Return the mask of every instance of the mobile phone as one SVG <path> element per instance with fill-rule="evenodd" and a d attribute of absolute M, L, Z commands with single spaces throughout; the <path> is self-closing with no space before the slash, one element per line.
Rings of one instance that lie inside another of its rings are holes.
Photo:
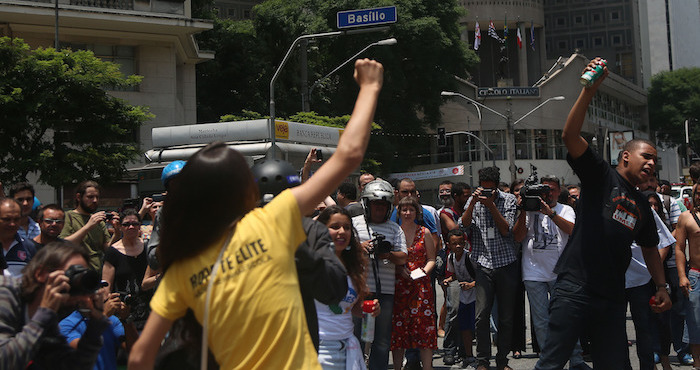
<path fill-rule="evenodd" d="M 316 159 L 317 159 L 321 161 L 323 160 L 323 153 L 321 149 L 316 149 L 315 154 L 316 152 Z"/>
<path fill-rule="evenodd" d="M 162 194 L 153 194 L 151 197 L 154 203 L 155 202 L 162 202 L 164 200 L 165 196 Z"/>

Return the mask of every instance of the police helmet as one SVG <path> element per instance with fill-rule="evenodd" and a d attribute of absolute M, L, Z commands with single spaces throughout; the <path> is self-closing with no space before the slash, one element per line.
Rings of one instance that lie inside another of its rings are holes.
<path fill-rule="evenodd" d="M 262 204 L 268 204 L 273 198 L 284 190 L 290 188 L 297 186 L 301 183 L 299 175 L 289 162 L 277 159 L 268 159 L 263 162 L 254 165 L 251 170 L 259 189 Z"/>

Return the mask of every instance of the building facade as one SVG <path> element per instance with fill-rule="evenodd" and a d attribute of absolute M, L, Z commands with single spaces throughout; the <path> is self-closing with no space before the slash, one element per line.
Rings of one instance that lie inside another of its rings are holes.
<path fill-rule="evenodd" d="M 131 91 L 108 91 L 112 95 L 127 100 L 132 104 L 147 106 L 156 117 L 141 127 L 138 136 L 143 151 L 152 147 L 151 128 L 160 126 L 196 122 L 195 64 L 213 58 L 212 54 L 199 50 L 193 35 L 213 27 L 211 22 L 191 18 L 191 0 L 168 1 L 164 0 L 13 0 L 0 2 L 0 36 L 23 38 L 31 47 L 54 47 L 57 35 L 60 47 L 91 50 L 99 57 L 119 64 L 123 73 L 143 75 L 143 82 Z M 60 196 L 53 188 L 39 186 L 39 197 L 42 202 L 59 201 Z M 136 167 L 143 164 L 141 160 L 129 166 Z M 133 196 L 137 187 L 132 186 L 130 192 Z"/>

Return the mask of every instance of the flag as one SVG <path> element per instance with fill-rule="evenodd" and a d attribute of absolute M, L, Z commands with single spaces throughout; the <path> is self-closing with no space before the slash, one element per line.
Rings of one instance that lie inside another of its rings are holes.
<path fill-rule="evenodd" d="M 531 38 L 530 45 L 533 51 L 535 50 L 535 33 L 534 24 L 531 20 Z"/>
<path fill-rule="evenodd" d="M 522 39 L 520 29 L 518 26 L 516 35 L 517 37 L 517 42 L 519 49 L 522 49 Z"/>
<path fill-rule="evenodd" d="M 475 25 L 475 35 L 474 46 L 474 50 L 478 50 L 479 47 L 481 42 L 481 36 L 480 27 L 478 21 L 477 21 Z"/>
<path fill-rule="evenodd" d="M 493 21 L 490 21 L 488 32 L 488 35 L 493 38 L 499 41 L 502 41 L 500 37 L 498 35 L 495 29 L 495 27 L 493 23 Z"/>
<path fill-rule="evenodd" d="M 504 20 L 504 34 L 503 41 L 505 42 L 507 39 L 508 35 L 507 18 L 507 14 Z"/>

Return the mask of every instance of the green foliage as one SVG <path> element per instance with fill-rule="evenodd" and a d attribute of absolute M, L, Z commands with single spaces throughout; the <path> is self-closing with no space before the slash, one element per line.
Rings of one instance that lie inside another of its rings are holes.
<path fill-rule="evenodd" d="M 653 77 L 651 86 L 648 93 L 648 101 L 650 125 L 652 130 L 656 131 L 657 137 L 664 144 L 685 144 L 685 134 L 684 123 L 686 119 L 696 119 L 689 127 L 691 148 L 700 153 L 700 130 L 697 126 L 700 115 L 700 68 L 683 68 L 673 71 L 661 72 Z"/>
<path fill-rule="evenodd" d="M 90 51 L 55 50 L 51 48 L 31 50 L 22 39 L 0 38 L 0 182 L 9 183 L 24 181 L 29 173 L 40 172 L 39 181 L 55 187 L 75 181 L 98 177 L 106 183 L 119 178 L 125 171 L 125 164 L 139 155 L 138 144 L 135 133 L 141 124 L 151 117 L 145 108 L 134 106 L 106 94 L 102 87 L 107 86 L 122 88 L 137 85 L 142 78 L 135 76 L 124 77 L 116 64 L 101 61 Z"/>
<path fill-rule="evenodd" d="M 294 39 L 301 35 L 326 32 L 336 30 L 336 12 L 344 10 L 397 5 L 398 22 L 390 26 L 388 32 L 372 32 L 312 40 L 308 47 L 308 86 L 370 43 L 391 37 L 397 38 L 399 44 L 392 46 L 375 46 L 360 56 L 379 60 L 385 67 L 385 81 L 375 119 L 386 133 L 424 133 L 426 127 L 437 125 L 440 120 L 441 91 L 455 89 L 454 75 L 468 79 L 468 70 L 478 64 L 478 58 L 460 38 L 459 18 L 465 12 L 456 0 L 433 1 L 429 0 L 345 0 L 335 1 L 309 0 L 268 0 L 254 7 L 254 20 L 239 22 L 217 20 L 214 28 L 199 41 L 203 49 L 213 49 L 217 60 L 198 66 L 198 91 L 200 120 L 208 121 L 227 113 L 248 109 L 258 112 L 267 112 L 269 104 L 269 81 Z M 321 116 L 342 116 L 352 111 L 357 92 L 350 63 L 317 87 L 310 98 L 311 108 Z M 385 170 L 391 171 L 417 164 L 415 153 L 428 153 L 428 145 L 425 140 L 408 143 L 397 136 L 373 137 L 368 155 L 379 159 L 388 166 Z M 275 86 L 276 117 L 291 116 L 301 110 L 301 87 L 298 47 L 282 71 Z M 394 154 L 399 151 L 407 154 L 398 158 Z"/>

